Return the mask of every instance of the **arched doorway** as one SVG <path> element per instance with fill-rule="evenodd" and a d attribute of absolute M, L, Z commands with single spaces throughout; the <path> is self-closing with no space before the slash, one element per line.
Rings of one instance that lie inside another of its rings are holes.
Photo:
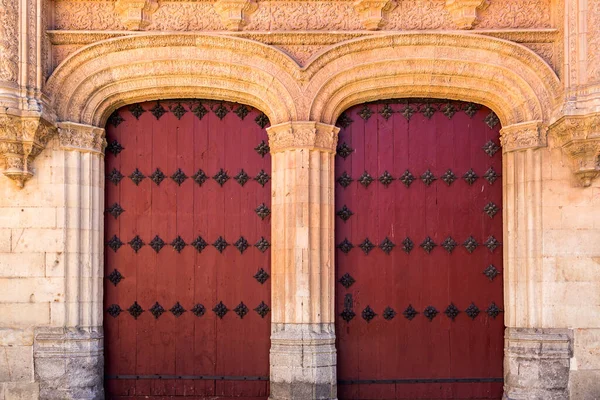
<path fill-rule="evenodd" d="M 106 176 L 104 319 L 106 355 L 106 395 L 108 399 L 185 398 L 264 398 L 268 397 L 270 312 L 270 157 L 265 128 L 269 119 L 261 112 L 246 105 L 202 100 L 181 100 L 139 103 L 123 107 L 112 114 L 107 123 Z"/>
<path fill-rule="evenodd" d="M 451 101 L 413 99 L 370 103 L 353 106 L 340 116 L 337 125 L 341 127 L 336 162 L 336 328 L 338 356 L 338 392 L 341 399 L 500 399 L 502 394 L 503 333 L 502 242 L 502 156 L 499 139 L 500 122 L 492 111 L 476 104 Z"/>

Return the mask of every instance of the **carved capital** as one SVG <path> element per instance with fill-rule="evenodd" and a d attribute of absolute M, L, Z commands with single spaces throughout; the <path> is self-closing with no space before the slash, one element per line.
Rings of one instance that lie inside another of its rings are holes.
<path fill-rule="evenodd" d="M 282 152 L 286 150 L 304 148 L 331 153 L 335 153 L 337 143 L 339 128 L 331 125 L 309 121 L 300 121 L 296 122 L 289 122 L 272 126 L 266 129 L 269 137 L 269 145 L 272 153 Z"/>
<path fill-rule="evenodd" d="M 24 187 L 25 182 L 33 176 L 31 165 L 33 161 L 41 152 L 45 147 L 51 137 L 55 135 L 56 129 L 53 125 L 39 117 L 23 117 L 8 115 L 2 115 L 0 118 L 0 158 L 4 158 L 5 166 L 4 175 L 13 180 L 19 188 Z"/>
<path fill-rule="evenodd" d="M 382 28 L 387 21 L 387 14 L 394 9 L 397 5 L 396 1 L 392 0 L 356 0 L 354 3 L 354 10 L 358 13 L 364 27 L 369 30 L 377 30 Z"/>
<path fill-rule="evenodd" d="M 239 31 L 247 22 L 247 18 L 259 7 L 253 0 L 219 0 L 214 4 L 214 8 L 221 18 L 222 22 L 228 30 L 235 31 Z"/>
<path fill-rule="evenodd" d="M 563 152 L 568 156 L 571 161 L 574 173 L 584 187 L 590 186 L 593 179 L 600 176 L 600 113 L 590 114 L 592 115 L 570 116 L 564 116 L 551 126 L 550 130 L 551 134 L 556 140 L 558 145 L 562 147 Z"/>
<path fill-rule="evenodd" d="M 450 14 L 453 20 L 459 29 L 473 29 L 479 22 L 479 18 L 478 14 L 489 6 L 489 0 L 446 0 L 446 9 Z"/>
<path fill-rule="evenodd" d="M 504 154 L 505 153 L 515 151 L 540 148 L 547 146 L 547 127 L 540 122 L 542 121 L 531 121 L 512 125 L 502 128 L 500 132 L 501 134 L 500 139 Z"/>
<path fill-rule="evenodd" d="M 159 7 L 158 0 L 117 0 L 115 6 L 115 10 L 120 17 L 123 24 L 130 30 L 143 30 L 151 24 L 152 20 L 152 15 Z"/>
<path fill-rule="evenodd" d="M 59 141 L 61 148 L 68 150 L 84 152 L 90 152 L 103 154 L 106 146 L 105 133 L 104 129 L 93 126 L 69 122 L 58 123 Z"/>

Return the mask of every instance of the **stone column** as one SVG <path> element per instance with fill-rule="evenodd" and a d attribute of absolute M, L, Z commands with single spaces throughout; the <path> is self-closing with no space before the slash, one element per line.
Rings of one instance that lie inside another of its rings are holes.
<path fill-rule="evenodd" d="M 56 168 L 62 174 L 63 187 L 55 195 L 64 198 L 64 207 L 59 215 L 63 229 L 62 251 L 56 254 L 56 273 L 64 278 L 64 301 L 51 304 L 51 326 L 36 328 L 34 342 L 35 376 L 40 385 L 40 399 L 103 399 L 103 341 L 102 320 L 103 230 L 104 176 L 103 153 L 105 145 L 104 129 L 73 123 L 60 123 L 58 136 L 63 168 Z"/>
<path fill-rule="evenodd" d="M 334 323 L 334 158 L 339 128 L 315 122 L 290 122 L 270 127 L 268 132 L 272 158 L 272 327 L 270 360 L 271 374 L 271 399 L 288 399 L 337 399 L 336 378 L 336 357 Z"/>
<path fill-rule="evenodd" d="M 567 390 L 571 341 L 569 330 L 543 328 L 543 291 L 542 162 L 542 149 L 547 145 L 547 128 L 535 121 L 505 127 L 501 131 L 501 140 L 503 148 L 503 186 L 504 256 L 505 320 L 506 325 L 504 375 L 505 382 L 504 399 L 535 400 L 568 399 Z"/>

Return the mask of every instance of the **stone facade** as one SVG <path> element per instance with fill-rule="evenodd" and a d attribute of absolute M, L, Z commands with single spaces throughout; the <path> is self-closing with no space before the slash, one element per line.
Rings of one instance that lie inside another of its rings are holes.
<path fill-rule="evenodd" d="M 480 103 L 494 110 L 502 123 L 505 321 L 505 399 L 600 399 L 600 179 L 600 7 L 595 0 L 393 0 L 385 1 L 243 0 L 193 1 L 119 0 L 0 0 L 0 281 L 0 399 L 103 399 L 102 277 L 103 273 L 104 126 L 109 115 L 122 105 L 161 98 L 191 97 L 228 100 L 249 104 L 267 113 L 272 124 L 269 134 L 273 160 L 273 231 L 288 231 L 287 237 L 272 236 L 272 311 L 271 390 L 273 399 L 336 399 L 333 260 L 333 159 L 337 138 L 336 118 L 349 106 L 377 99 L 411 97 L 450 98 Z M 308 285 L 306 277 L 318 277 L 319 287 Z M 321 217 L 308 219 L 307 209 Z"/>

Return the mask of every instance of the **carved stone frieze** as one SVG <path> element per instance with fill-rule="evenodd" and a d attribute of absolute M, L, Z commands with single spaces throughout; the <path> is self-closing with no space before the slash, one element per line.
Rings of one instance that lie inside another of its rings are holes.
<path fill-rule="evenodd" d="M 446 8 L 459 29 L 471 29 L 480 22 L 479 17 L 479 13 L 484 10 L 490 5 L 489 0 L 446 0 Z"/>
<path fill-rule="evenodd" d="M 354 10 L 357 12 L 364 27 L 369 30 L 377 30 L 382 28 L 387 22 L 387 14 L 395 8 L 396 8 L 397 4 L 395 0 L 356 0 L 354 3 Z"/>
<path fill-rule="evenodd" d="M 159 4 L 157 0 L 117 0 L 115 7 L 115 11 L 120 17 L 123 25 L 130 30 L 143 30 L 151 24 L 152 16 L 158 8 Z"/>
<path fill-rule="evenodd" d="M 335 153 L 337 143 L 339 128 L 331 125 L 309 121 L 299 121 L 295 122 L 290 122 L 272 126 L 266 129 L 269 137 L 269 144 L 272 154 L 292 149 L 304 148 L 318 150 L 330 153 Z"/>
<path fill-rule="evenodd" d="M 501 134 L 500 139 L 504 154 L 505 153 L 515 151 L 540 148 L 547 146 L 547 127 L 540 122 L 542 121 L 534 121 L 530 122 L 519 123 L 502 128 L 500 132 Z"/>
<path fill-rule="evenodd" d="M 18 74 L 18 63 L 19 59 L 18 54 L 19 47 L 18 42 L 18 2 L 13 0 L 0 0 L 0 81 L 16 82 Z"/>
<path fill-rule="evenodd" d="M 105 133 L 104 129 L 93 126 L 69 122 L 63 122 L 58 124 L 59 142 L 62 149 L 84 152 L 88 152 L 103 153 L 106 146 Z"/>
<path fill-rule="evenodd" d="M 223 24 L 228 30 L 235 31 L 241 30 L 244 25 L 246 25 L 249 17 L 258 7 L 256 3 L 252 0 L 218 0 L 214 5 L 215 10 L 220 17 Z"/>

